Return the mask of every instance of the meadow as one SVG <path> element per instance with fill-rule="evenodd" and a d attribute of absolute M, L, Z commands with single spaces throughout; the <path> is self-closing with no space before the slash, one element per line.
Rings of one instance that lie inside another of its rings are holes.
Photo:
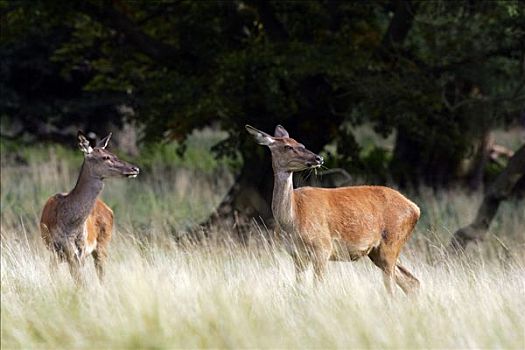
<path fill-rule="evenodd" d="M 296 284 L 291 260 L 264 226 L 254 221 L 248 240 L 240 243 L 228 226 L 218 228 L 208 239 L 197 243 L 185 239 L 221 200 L 234 179 L 228 164 L 214 159 L 208 151 L 214 140 L 209 134 L 196 135 L 185 157 L 176 156 L 172 148 L 151 150 L 143 173 L 134 179 L 109 180 L 102 196 L 115 212 L 116 222 L 105 284 L 99 284 L 90 258 L 84 270 L 90 282 L 84 290 L 75 288 L 65 265 L 54 275 L 48 268 L 49 255 L 39 237 L 38 222 L 42 206 L 49 195 L 70 190 L 74 185 L 82 159 L 82 153 L 56 146 L 29 146 L 13 148 L 3 144 L 1 163 L 1 348 L 47 348 L 51 349 L 94 348 L 346 348 L 389 348 L 393 349 L 474 348 L 524 349 L 525 344 L 525 212 L 523 201 L 512 200 L 502 204 L 486 241 L 469 248 L 465 255 L 450 255 L 445 248 L 452 233 L 472 219 L 481 200 L 481 194 L 469 194 L 459 189 L 436 192 L 426 188 L 409 195 L 422 209 L 422 217 L 400 260 L 421 280 L 421 289 L 415 298 L 406 297 L 399 288 L 394 298 L 389 298 L 383 286 L 380 271 L 366 258 L 354 263 L 330 263 L 326 281 L 316 286 L 311 276 L 302 284 Z"/>

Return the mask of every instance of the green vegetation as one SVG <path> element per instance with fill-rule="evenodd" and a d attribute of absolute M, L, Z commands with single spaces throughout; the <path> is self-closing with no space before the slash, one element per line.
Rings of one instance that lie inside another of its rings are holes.
<path fill-rule="evenodd" d="M 30 139 L 69 142 L 78 127 L 101 135 L 117 129 L 129 120 L 141 126 L 143 140 L 175 140 L 183 144 L 195 129 L 214 126 L 226 132 L 223 142 L 215 148 L 215 155 L 241 155 L 245 162 L 238 178 L 238 188 L 224 205 L 246 214 L 254 212 L 266 219 L 270 218 L 269 209 L 263 206 L 247 205 L 241 198 L 259 196 L 252 203 L 264 203 L 271 196 L 269 156 L 247 141 L 241 126 L 248 123 L 268 132 L 278 124 L 284 125 L 292 136 L 309 143 L 310 149 L 316 153 L 332 142 L 337 149 L 330 165 L 366 175 L 378 184 L 393 179 L 398 185 L 445 187 L 461 182 L 479 189 L 484 178 L 476 175 L 476 163 L 466 171 L 460 171 L 464 160 L 483 152 L 479 143 L 492 129 L 519 123 L 525 100 L 522 61 L 525 38 L 525 4 L 517 0 L 444 1 L 377 0 L 373 1 L 281 1 L 259 0 L 149 2 L 85 0 L 65 3 L 8 1 L 0 2 L 3 19 L 0 56 L 4 78 L 0 83 L 0 116 L 5 126 L 2 134 Z M 389 152 L 377 147 L 362 152 L 363 145 L 356 140 L 354 127 L 370 124 L 385 137 L 395 137 L 394 148 Z M 256 174 L 250 164 L 263 164 Z"/>
<path fill-rule="evenodd" d="M 133 227 L 140 227 L 145 230 L 157 230 L 175 233 L 175 230 L 187 229 L 204 220 L 217 205 L 233 181 L 228 161 L 217 161 L 210 152 L 210 147 L 221 138 L 223 134 L 209 131 L 193 133 L 189 141 L 190 149 L 181 156 L 176 143 L 155 145 L 145 149 L 139 158 L 123 157 L 139 165 L 142 170 L 139 181 L 131 181 L 109 180 L 102 196 L 107 199 L 107 203 L 113 208 L 128 216 L 128 223 Z M 75 184 L 82 161 L 82 153 L 76 149 L 68 149 L 58 145 L 36 146 L 21 146 L 5 140 L 2 144 L 2 191 L 0 204 L 2 209 L 2 223 L 8 226 L 22 224 L 35 233 L 38 229 L 37 222 L 43 205 L 51 194 L 70 191 Z"/>
<path fill-rule="evenodd" d="M 166 157 L 175 157 L 169 148 L 152 157 L 151 169 L 133 180 L 123 179 L 108 181 L 102 197 L 114 208 L 117 229 L 111 246 L 106 284 L 99 286 L 90 258 L 84 271 L 92 282 L 84 291 L 75 288 L 65 265 L 53 276 L 48 268 L 48 253 L 40 240 L 37 225 L 41 209 L 47 197 L 55 192 L 69 190 L 74 184 L 82 156 L 79 152 L 52 146 L 24 149 L 30 163 L 3 162 L 1 176 L 1 328 L 2 348 L 128 348 L 221 347 L 306 348 L 522 348 L 525 341 L 522 329 L 525 320 L 522 287 L 525 282 L 524 237 L 525 218 L 522 203 L 515 201 L 505 202 L 492 226 L 490 238 L 461 258 L 447 256 L 443 245 L 456 228 L 469 222 L 481 198 L 479 194 L 468 195 L 458 190 L 435 192 L 423 188 L 418 196 L 411 196 L 422 208 L 423 216 L 401 259 L 422 282 L 422 288 L 416 299 L 406 298 L 399 289 L 394 300 L 389 300 L 383 286 L 380 272 L 366 258 L 356 263 L 332 263 L 326 282 L 316 287 L 310 277 L 304 285 L 295 285 L 292 263 L 278 242 L 267 241 L 270 235 L 263 227 L 254 224 L 246 244 L 237 243 L 233 227 L 219 227 L 202 243 L 192 243 L 184 238 L 193 226 L 208 215 L 219 202 L 233 181 L 231 174 L 220 166 L 210 166 L 210 172 L 201 172 L 202 165 L 192 165 L 193 159 L 209 159 L 205 132 L 186 153 L 196 155 L 189 161 L 181 158 L 170 167 L 164 161 Z"/>
<path fill-rule="evenodd" d="M 524 143 L 525 99 L 525 2 L 517 0 L 398 0 L 346 1 L 330 0 L 126 1 L 116 0 L 40 1 L 0 0 L 0 125 L 1 341 L 4 348 L 410 348 L 525 348 L 523 287 L 525 283 Z M 366 260 L 351 264 L 331 263 L 326 283 L 295 285 L 290 260 L 271 232 L 272 167 L 269 152 L 248 138 L 243 125 L 250 124 L 270 134 L 279 123 L 310 150 L 323 155 L 329 168 L 341 168 L 351 174 L 353 184 L 384 184 L 398 188 L 421 207 L 422 216 L 401 258 L 423 283 L 418 298 L 386 298 L 379 270 Z M 117 220 L 105 285 L 98 285 L 91 262 L 85 269 L 92 283 L 78 291 L 64 267 L 52 275 L 47 266 L 48 253 L 39 238 L 38 222 L 43 205 L 50 195 L 73 188 L 82 160 L 81 152 L 73 150 L 78 128 L 97 139 L 113 131 L 112 151 L 142 168 L 138 179 L 114 179 L 107 182 L 102 197 L 113 209 Z M 471 222 L 478 217 L 470 231 L 459 231 L 468 243 L 484 237 L 483 242 L 454 257 L 446 247 L 455 231 Z"/>

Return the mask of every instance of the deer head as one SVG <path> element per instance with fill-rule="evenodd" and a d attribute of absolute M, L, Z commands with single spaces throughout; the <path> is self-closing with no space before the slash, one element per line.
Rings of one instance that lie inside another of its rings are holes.
<path fill-rule="evenodd" d="M 272 136 L 249 125 L 246 125 L 245 128 L 254 138 L 257 143 L 261 145 L 268 146 L 271 152 L 274 171 L 279 172 L 279 171 L 292 172 L 301 171 L 307 169 L 320 167 L 323 163 L 323 158 L 307 149 L 304 145 L 289 137 L 288 132 L 281 125 L 277 125 L 273 136 Z"/>
<path fill-rule="evenodd" d="M 111 133 L 98 142 L 96 146 L 92 148 L 89 141 L 80 130 L 77 135 L 78 143 L 80 149 L 84 154 L 85 161 L 84 164 L 89 169 L 90 175 L 102 179 L 110 177 L 124 177 L 135 178 L 139 173 L 139 168 L 131 164 L 120 159 L 114 154 L 108 151 L 106 148 L 112 135 Z"/>

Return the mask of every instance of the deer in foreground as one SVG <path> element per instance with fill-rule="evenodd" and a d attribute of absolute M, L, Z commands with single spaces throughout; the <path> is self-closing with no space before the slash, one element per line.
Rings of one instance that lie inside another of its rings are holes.
<path fill-rule="evenodd" d="M 306 187 L 293 189 L 293 172 L 320 167 L 323 162 L 323 158 L 306 149 L 304 145 L 291 138 L 288 133 L 282 126 L 278 125 L 273 136 L 246 124 L 246 128 L 258 144 L 268 146 L 271 152 L 274 180 L 272 212 L 287 249 L 293 260 L 297 278 L 313 264 L 316 280 L 321 281 L 328 261 L 353 261 L 367 255 L 376 266 L 382 270 L 386 289 L 391 295 L 394 291 L 394 280 L 407 295 L 419 287 L 419 281 L 405 268 L 397 262 L 401 249 L 410 236 L 420 216 L 419 207 L 397 191 L 387 187 L 377 186 L 356 186 L 327 189 L 323 188 Z"/>
<path fill-rule="evenodd" d="M 99 142 L 93 149 L 88 139 L 79 131 L 77 137 L 79 146 L 84 155 L 84 161 L 75 188 L 68 193 L 59 193 L 49 198 L 44 207 L 40 222 L 41 235 L 45 244 L 52 254 L 51 261 L 52 267 L 56 268 L 58 261 L 64 261 L 68 263 L 71 274 L 77 284 L 83 284 L 80 270 L 89 254 L 93 255 L 95 267 L 98 277 L 102 282 L 108 246 L 111 238 L 113 225 L 113 211 L 98 197 L 104 186 L 103 179 L 111 177 L 136 177 L 139 173 L 139 168 L 120 159 L 106 148 L 111 137 L 111 133 Z"/>

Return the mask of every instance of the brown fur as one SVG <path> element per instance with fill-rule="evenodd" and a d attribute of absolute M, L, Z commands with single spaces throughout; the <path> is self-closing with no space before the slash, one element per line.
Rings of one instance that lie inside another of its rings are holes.
<path fill-rule="evenodd" d="M 92 211 L 86 222 L 88 231 L 88 236 L 87 240 L 90 245 L 96 240 L 97 244 L 97 250 L 101 247 L 107 247 L 111 238 L 112 234 L 113 222 L 113 212 L 110 207 L 105 204 L 102 200 L 98 199 Z"/>
<path fill-rule="evenodd" d="M 357 186 L 333 189 L 328 189 L 307 187 L 294 190 L 293 195 L 293 200 L 298 221 L 298 230 L 302 232 L 308 232 L 314 229 L 321 235 L 326 234 L 333 238 L 339 239 L 352 246 L 365 246 L 369 247 L 381 242 L 387 245 L 399 245 L 404 243 L 410 234 L 413 227 L 419 217 L 419 208 L 395 190 L 386 187 L 374 186 Z M 311 215 L 315 215 L 315 220 L 312 220 Z"/>
<path fill-rule="evenodd" d="M 104 273 L 104 265 L 107 258 L 107 250 L 112 236 L 113 224 L 113 210 L 98 198 L 85 223 L 87 230 L 87 236 L 84 245 L 89 246 L 96 244 L 96 248 L 92 252 L 97 273 L 101 279 Z M 58 194 L 49 198 L 43 209 L 40 224 L 41 235 L 45 244 L 56 256 L 62 260 L 68 259 L 62 252 L 59 243 L 60 241 L 58 224 L 60 219 L 59 214 L 59 206 L 61 199 L 66 195 L 62 194 Z"/>
<path fill-rule="evenodd" d="M 66 194 L 57 194 L 49 198 L 44 207 L 40 222 L 41 235 L 45 244 L 52 252 L 51 262 L 54 269 L 58 261 L 67 261 L 72 276 L 77 284 L 84 284 L 80 269 L 88 256 L 92 254 L 99 279 L 103 279 L 105 262 L 107 257 L 107 249 L 111 238 L 113 225 L 113 212 L 103 201 L 98 198 L 104 186 L 103 179 L 110 177 L 135 177 L 139 174 L 139 170 L 136 166 L 121 160 L 112 153 L 106 150 L 111 134 L 100 141 L 95 148 L 91 147 L 89 140 L 79 131 L 78 138 L 78 144 L 84 155 L 84 161 L 76 184 L 72 191 Z"/>
<path fill-rule="evenodd" d="M 327 189 L 307 187 L 294 190 L 292 199 L 296 215 L 296 226 L 295 230 L 299 235 L 301 240 L 312 253 L 314 266 L 319 265 L 324 265 L 326 261 L 315 261 L 319 258 L 334 260 L 356 260 L 360 257 L 366 255 L 385 273 L 385 282 L 387 289 L 391 290 L 389 279 L 394 278 L 405 292 L 409 292 L 415 289 L 419 283 L 405 268 L 397 264 L 397 259 L 404 244 L 409 238 L 420 215 L 420 210 L 417 206 L 397 191 L 386 187 L 376 186 L 358 186 L 333 189 Z M 316 270 L 318 274 L 322 274 L 322 266 L 318 266 Z M 338 242 L 339 249 L 334 249 L 334 242 Z"/>
<path fill-rule="evenodd" d="M 293 189 L 292 173 L 321 166 L 324 161 L 321 157 L 308 150 L 300 143 L 289 137 L 288 132 L 278 124 L 273 137 L 248 125 L 246 129 L 260 145 L 268 146 L 272 154 L 272 164 L 274 172 L 274 185 L 272 203 L 272 212 L 279 227 L 278 231 L 286 238 L 287 247 L 293 259 L 297 275 L 306 270 L 311 261 L 317 280 L 321 280 L 328 260 L 355 260 L 367 255 L 383 272 L 385 287 L 392 294 L 394 281 L 407 293 L 417 289 L 420 283 L 408 270 L 397 263 L 401 249 L 409 238 L 420 216 L 419 208 L 399 192 L 390 188 L 379 186 L 360 186 L 331 189 L 308 187 Z"/>

